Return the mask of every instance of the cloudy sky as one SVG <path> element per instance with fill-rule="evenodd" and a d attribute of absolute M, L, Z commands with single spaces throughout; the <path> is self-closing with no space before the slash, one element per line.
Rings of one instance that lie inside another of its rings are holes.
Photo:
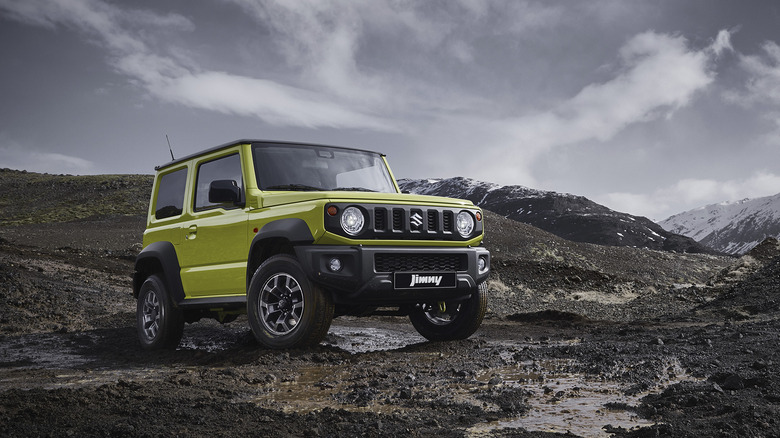
<path fill-rule="evenodd" d="M 177 157 L 240 138 L 304 141 L 371 149 L 386 153 L 397 177 L 465 177 L 582 195 L 613 209 L 660 220 L 678 212 L 716 202 L 780 193 L 780 2 L 728 0 L 590 0 L 586 1 L 462 0 L 457 1 L 351 0 L 0 0 L 0 166 L 41 172 L 81 174 L 148 173 L 170 158 L 165 138 L 168 134 Z"/>

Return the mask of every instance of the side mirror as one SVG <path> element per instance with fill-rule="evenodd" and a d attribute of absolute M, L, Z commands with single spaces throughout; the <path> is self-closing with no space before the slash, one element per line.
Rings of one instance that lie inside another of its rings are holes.
<path fill-rule="evenodd" d="M 216 180 L 211 182 L 209 189 L 209 203 L 216 204 L 222 204 L 226 203 L 235 204 L 239 204 L 241 200 L 241 192 L 235 180 Z"/>

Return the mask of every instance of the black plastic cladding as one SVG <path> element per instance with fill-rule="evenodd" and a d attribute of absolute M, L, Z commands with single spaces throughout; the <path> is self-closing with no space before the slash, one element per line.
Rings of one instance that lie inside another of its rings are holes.
<path fill-rule="evenodd" d="M 431 240 L 464 241 L 469 240 L 483 233 L 483 226 L 482 221 L 477 221 L 475 215 L 477 210 L 428 206 L 404 205 L 331 203 L 325 207 L 325 226 L 328 231 L 346 237 L 362 239 L 415 240 Z M 367 220 L 362 231 L 356 236 L 350 236 L 342 228 L 340 222 L 341 213 L 349 206 L 360 208 Z M 464 238 L 455 230 L 456 218 L 461 211 L 467 211 L 474 219 L 475 224 L 474 231 L 468 236 Z M 327 212 L 329 206 L 335 206 L 339 212 L 334 216 L 330 216 Z"/>

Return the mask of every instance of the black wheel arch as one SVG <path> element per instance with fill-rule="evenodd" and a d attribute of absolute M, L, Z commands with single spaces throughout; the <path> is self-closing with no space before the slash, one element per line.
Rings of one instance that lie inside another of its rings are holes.
<path fill-rule="evenodd" d="M 294 246 L 302 244 L 312 244 L 314 238 L 306 222 L 299 218 L 286 218 L 273 221 L 266 224 L 257 232 L 250 245 L 247 261 L 246 284 L 248 290 L 253 274 L 262 263 L 273 255 L 284 254 L 295 256 Z"/>
<path fill-rule="evenodd" d="M 183 301 L 185 297 L 184 291 L 180 275 L 180 266 L 174 245 L 166 240 L 152 243 L 143 249 L 136 258 L 135 267 L 133 278 L 133 296 L 137 298 L 141 287 L 146 279 L 151 275 L 156 274 L 164 281 L 166 286 L 170 292 L 174 303 L 179 303 Z"/>

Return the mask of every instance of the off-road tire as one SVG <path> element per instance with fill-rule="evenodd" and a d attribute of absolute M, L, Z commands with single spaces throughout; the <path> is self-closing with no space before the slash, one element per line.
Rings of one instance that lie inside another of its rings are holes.
<path fill-rule="evenodd" d="M 409 317 L 412 324 L 420 335 L 431 341 L 444 341 L 466 339 L 476 331 L 482 323 L 487 307 L 487 283 L 483 282 L 479 285 L 469 299 L 457 301 L 446 301 L 442 307 L 439 303 L 428 303 L 416 305 L 411 311 Z"/>
<path fill-rule="evenodd" d="M 138 337 L 142 347 L 149 350 L 166 349 L 176 349 L 183 335 L 184 321 L 182 310 L 175 306 L 169 293 L 163 281 L 156 275 L 151 275 L 144 282 L 139 291 L 136 316 Z"/>
<path fill-rule="evenodd" d="M 267 347 L 275 349 L 300 348 L 319 344 L 327 334 L 334 314 L 334 305 L 330 295 L 310 282 L 297 259 L 289 255 L 277 255 L 271 257 L 261 264 L 253 275 L 247 295 L 247 312 L 250 326 L 257 341 Z"/>

